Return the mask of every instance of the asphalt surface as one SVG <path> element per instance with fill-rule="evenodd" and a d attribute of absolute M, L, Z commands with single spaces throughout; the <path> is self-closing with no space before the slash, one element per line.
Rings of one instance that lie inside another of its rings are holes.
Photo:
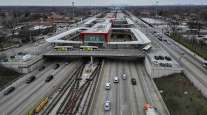
<path fill-rule="evenodd" d="M 184 72 L 191 81 L 192 82 L 193 82 L 195 86 L 197 86 L 206 97 L 207 95 L 207 69 L 203 67 L 201 59 L 200 61 L 198 56 L 197 58 L 196 55 L 192 52 L 181 47 L 184 47 L 173 40 L 167 36 L 163 34 L 160 31 L 150 27 L 146 24 L 145 24 L 140 20 L 135 17 L 138 23 L 137 24 L 143 26 L 136 26 L 143 32 L 151 39 L 153 45 L 164 49 L 165 50 L 183 67 L 184 71 Z M 168 42 L 158 40 L 155 35 L 152 34 L 153 31 L 157 31 L 161 33 L 163 39 L 166 39 L 167 41 Z"/>
<path fill-rule="evenodd" d="M 54 68 L 54 64 L 52 64 L 46 68 L 46 69 L 41 72 L 35 74 L 35 75 L 37 78 L 36 80 L 29 84 L 24 83 L 26 82 L 21 82 L 15 85 L 16 89 L 15 91 L 10 94 L 6 96 L 3 96 L 3 92 L 1 92 L 0 97 L 0 113 L 2 113 L 4 115 L 21 115 L 31 109 L 33 105 L 37 104 L 43 97 L 48 96 L 57 91 L 60 84 L 61 85 L 63 81 L 64 83 L 64 79 L 66 79 L 68 74 L 69 74 L 76 65 L 79 62 L 71 62 L 70 64 L 66 65 L 63 63 L 61 65 L 58 69 L 55 70 Z M 45 80 L 47 76 L 52 75 L 50 74 L 54 75 L 54 79 L 51 81 L 47 83 L 45 83 Z"/>
<path fill-rule="evenodd" d="M 134 62 L 122 61 L 117 61 L 113 60 L 115 61 L 106 61 L 104 67 L 103 73 L 101 76 L 101 81 L 97 90 L 96 97 L 92 106 L 93 110 L 90 113 L 93 115 L 145 115 L 145 113 L 143 109 L 143 107 L 145 103 L 149 103 L 157 107 L 161 115 L 168 115 L 168 114 L 165 107 L 161 101 L 161 98 L 159 97 L 157 89 L 154 87 L 153 82 L 150 78 L 146 72 L 144 65 L 139 63 Z M 106 100 L 110 100 L 111 102 L 111 110 L 109 111 L 104 111 L 104 101 Z M 108 82 L 109 80 L 111 84 L 111 89 L 106 91 L 105 87 L 105 83 Z M 113 80 L 115 76 L 119 77 L 119 83 L 113 83 Z M 131 82 L 131 78 L 135 78 L 137 83 L 136 85 L 132 85 Z M 121 76 L 124 72 L 127 76 L 127 79 L 125 80 L 122 79 Z"/>

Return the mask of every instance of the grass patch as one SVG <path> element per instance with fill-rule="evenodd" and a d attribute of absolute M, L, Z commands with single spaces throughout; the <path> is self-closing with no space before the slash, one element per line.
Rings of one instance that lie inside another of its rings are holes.
<path fill-rule="evenodd" d="M 202 95 L 200 91 L 195 88 L 191 82 L 186 78 L 184 74 L 173 74 L 175 75 L 166 76 L 168 77 L 158 78 L 154 79 L 155 82 L 159 90 L 163 90 L 163 93 L 161 93 L 162 96 L 171 114 L 172 115 L 207 115 L 207 99 L 203 96 Z"/>
<path fill-rule="evenodd" d="M 181 44 L 187 48 L 195 53 L 200 56 L 207 60 L 207 50 L 197 47 L 194 46 L 196 45 L 192 46 L 194 45 L 188 42 L 185 41 L 187 40 L 184 40 L 182 36 L 178 34 L 171 34 L 170 37 L 172 38 L 177 42 Z"/>
<path fill-rule="evenodd" d="M 1 66 L 0 67 L 0 90 L 1 90 L 9 83 L 20 77 L 21 74 L 18 73 L 12 70 L 5 68 Z"/>

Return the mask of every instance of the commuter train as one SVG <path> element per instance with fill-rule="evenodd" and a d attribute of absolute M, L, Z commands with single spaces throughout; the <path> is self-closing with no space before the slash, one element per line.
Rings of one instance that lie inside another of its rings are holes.
<path fill-rule="evenodd" d="M 54 47 L 55 51 L 64 51 L 62 52 L 66 51 L 70 51 L 73 50 L 73 46 L 56 46 Z"/>
<path fill-rule="evenodd" d="M 144 110 L 146 115 L 160 115 L 158 111 L 156 110 L 158 109 L 149 104 L 145 104 L 144 106 Z"/>
<path fill-rule="evenodd" d="M 96 46 L 80 46 L 80 50 L 85 51 L 93 51 L 98 49 L 98 47 Z"/>

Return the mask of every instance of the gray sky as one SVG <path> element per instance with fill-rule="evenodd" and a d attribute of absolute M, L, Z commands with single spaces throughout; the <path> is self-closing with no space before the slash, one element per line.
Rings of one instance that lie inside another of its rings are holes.
<path fill-rule="evenodd" d="M 98 6 L 105 5 L 155 5 L 155 2 L 156 0 L 0 0 L 0 6 L 9 5 L 22 5 L 39 6 L 39 5 L 42 6 L 67 6 L 71 5 L 72 1 L 76 2 L 75 3 L 75 5 L 100 5 Z M 197 5 L 207 5 L 207 0 L 158 0 L 160 2 L 157 4 L 162 5 Z"/>

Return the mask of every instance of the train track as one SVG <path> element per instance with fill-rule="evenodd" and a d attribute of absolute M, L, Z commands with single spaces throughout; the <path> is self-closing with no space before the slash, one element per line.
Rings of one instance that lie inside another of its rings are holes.
<path fill-rule="evenodd" d="M 44 110 L 43 114 L 46 115 L 47 115 L 51 112 L 54 107 L 58 102 L 64 94 L 73 83 L 74 80 L 77 73 L 78 73 L 80 68 L 81 68 L 82 64 L 81 65 L 77 65 L 76 67 L 69 76 L 69 78 L 63 85 L 60 91 L 61 92 L 57 94 L 54 98 L 51 103 L 49 103 L 48 107 Z"/>
<path fill-rule="evenodd" d="M 97 81 L 98 78 L 97 77 L 100 70 L 100 64 L 98 64 L 98 65 L 87 81 L 81 86 L 79 88 L 79 80 L 81 80 L 82 71 L 84 66 L 79 70 L 75 76 L 75 80 L 74 78 L 73 83 L 69 92 L 68 91 L 67 97 L 61 105 L 57 112 L 58 115 L 61 114 L 61 115 L 68 114 L 74 115 L 77 114 L 85 114 L 87 113 L 82 113 L 87 111 L 88 106 L 83 106 L 83 107 L 80 111 L 80 108 L 79 108 L 81 104 L 83 99 L 86 94 L 90 94 L 85 92 L 89 92 L 94 89 L 93 86 L 93 81 Z M 90 101 L 87 101 L 87 99 L 84 101 L 87 102 L 89 104 Z M 85 105 L 86 105 L 86 103 L 82 104 Z M 91 98 L 88 99 L 91 100 Z M 95 80 L 93 79 L 96 78 Z M 89 97 L 88 95 L 87 98 Z"/>

